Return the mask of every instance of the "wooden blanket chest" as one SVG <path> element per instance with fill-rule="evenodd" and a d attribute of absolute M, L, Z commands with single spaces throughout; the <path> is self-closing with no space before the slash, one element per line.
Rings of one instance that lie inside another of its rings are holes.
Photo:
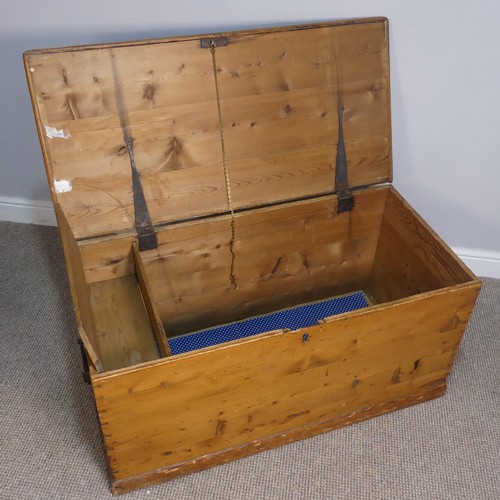
<path fill-rule="evenodd" d="M 83 343 L 105 447 L 112 492 L 119 493 L 195 471 L 434 398 L 445 393 L 447 378 L 481 283 L 392 187 L 388 36 L 387 19 L 371 19 L 101 45 L 29 51 L 23 56 L 50 188 L 62 238 L 79 333 Z M 287 323 L 290 314 L 304 322 Z"/>

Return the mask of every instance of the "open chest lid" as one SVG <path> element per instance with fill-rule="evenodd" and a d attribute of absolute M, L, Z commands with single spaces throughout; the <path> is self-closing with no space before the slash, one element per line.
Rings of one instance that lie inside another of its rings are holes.
<path fill-rule="evenodd" d="M 153 226 L 228 211 L 227 185 L 229 181 L 233 209 L 237 210 L 334 192 L 340 122 L 343 126 L 349 188 L 391 181 L 391 140 L 387 19 L 376 18 L 352 21 L 100 45 L 29 51 L 25 55 L 26 69 L 53 199 L 60 205 L 77 239 L 137 231 L 138 213 L 145 213 Z M 221 127 L 227 163 L 226 178 L 221 149 Z M 344 115 L 339 119 L 341 102 Z"/>

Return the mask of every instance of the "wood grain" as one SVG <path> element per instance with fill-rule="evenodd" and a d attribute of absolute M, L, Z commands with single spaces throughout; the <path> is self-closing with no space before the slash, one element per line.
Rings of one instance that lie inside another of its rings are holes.
<path fill-rule="evenodd" d="M 102 372 L 104 369 L 97 341 L 97 333 L 93 315 L 90 297 L 90 290 L 85 278 L 85 273 L 79 248 L 63 212 L 60 207 L 56 203 L 55 210 L 64 251 L 70 286 L 78 328 L 78 332 L 87 352 L 90 363 L 92 363 L 97 372 Z"/>
<path fill-rule="evenodd" d="M 309 340 L 305 343 L 302 338 L 304 331 L 260 335 L 249 339 L 165 359 L 145 366 L 95 377 L 93 384 L 113 480 L 120 480 L 172 465 L 194 460 L 218 450 L 225 450 L 353 412 L 425 390 L 428 385 L 440 382 L 446 377 L 471 311 L 479 286 L 473 283 L 426 294 L 394 304 L 378 305 L 364 311 L 344 314 L 315 327 L 308 328 Z"/>
<path fill-rule="evenodd" d="M 171 355 L 170 349 L 163 325 L 151 289 L 137 244 L 134 242 L 132 246 L 136 276 L 139 286 L 144 304 L 146 308 L 151 324 L 161 355 L 165 357 Z"/>
<path fill-rule="evenodd" d="M 130 253 L 133 242 L 137 240 L 135 235 L 109 238 L 94 238 L 78 242 L 80 252 L 85 274 L 85 280 L 89 283 L 97 282 L 121 277 L 134 274 L 135 270 L 133 259 L 130 258 Z"/>
<path fill-rule="evenodd" d="M 371 271 L 387 190 L 379 189 L 356 193 L 356 208 L 352 213 L 338 215 L 336 195 L 323 199 L 242 213 L 236 216 L 235 270 L 240 290 L 234 291 L 229 280 L 231 258 L 229 250 L 230 226 L 228 217 L 167 227 L 158 232 L 158 249 L 142 253 L 148 279 L 160 313 L 169 335 L 176 335 L 306 302 L 365 288 Z"/>
<path fill-rule="evenodd" d="M 141 294 L 135 274 L 90 285 L 90 295 L 96 330 L 96 346 L 99 351 L 104 369 L 108 371 L 131 366 L 148 361 L 160 358 L 153 331 Z"/>
<path fill-rule="evenodd" d="M 250 442 L 228 449 L 218 450 L 199 458 L 164 467 L 145 473 L 119 480 L 113 480 L 112 475 L 110 479 L 112 492 L 116 494 L 122 494 L 144 486 L 148 486 L 173 479 L 177 477 L 215 466 L 299 440 L 346 426 L 413 405 L 425 402 L 443 395 L 446 390 L 446 382 L 442 380 L 424 387 L 421 391 L 400 397 L 388 402 L 381 403 L 352 412 L 300 427 L 281 433 Z"/>
<path fill-rule="evenodd" d="M 385 302 L 453 285 L 478 280 L 423 220 L 407 203 L 395 189 L 391 188 L 388 195 L 369 287 L 378 302 Z"/>
<path fill-rule="evenodd" d="M 158 224 L 227 210 L 224 186 L 210 51 L 199 47 L 199 39 L 167 39 L 138 45 L 121 45 L 83 50 L 32 52 L 25 56 L 50 179 L 66 179 L 72 182 L 72 192 L 54 194 L 64 211 L 77 239 L 132 230 L 134 217 L 131 187 L 130 163 L 124 144 L 119 115 L 125 112 L 134 143 L 135 156 L 153 223 Z M 387 42 L 386 21 L 369 19 L 366 23 L 351 25 L 334 24 L 295 30 L 271 30 L 259 33 L 231 33 L 229 45 L 217 51 L 226 145 L 235 209 L 333 191 L 337 133 L 337 70 L 341 82 L 345 111 L 344 129 L 351 186 L 362 186 L 391 179 L 391 159 Z M 48 139 L 42 131 L 45 124 L 70 134 L 68 139 Z M 116 92 L 118 86 L 125 103 L 117 103 Z"/>
<path fill-rule="evenodd" d="M 286 203 L 280 206 L 254 210 L 245 214 L 238 214 L 239 223 L 249 228 L 244 232 L 250 240 L 254 241 L 257 231 L 252 232 L 252 225 L 256 225 L 258 230 L 274 237 L 259 236 L 259 255 L 265 259 L 266 249 L 276 245 L 286 250 L 289 237 L 300 238 L 302 243 L 311 246 L 311 237 L 323 244 L 328 244 L 329 232 L 324 233 L 320 226 L 331 227 L 328 222 L 321 222 L 317 206 L 321 207 L 340 232 L 336 234 L 330 244 L 339 243 L 343 236 L 349 235 L 349 225 L 348 218 L 336 218 L 336 195 L 303 202 Z M 211 267 L 227 265 L 227 239 L 228 217 L 215 217 L 214 219 L 156 228 L 160 244 L 159 252 L 142 253 L 147 269 L 156 258 L 163 259 L 163 255 L 174 240 L 186 239 L 186 249 L 182 254 L 178 252 L 173 255 L 165 254 L 170 258 L 176 258 L 176 269 L 189 269 L 192 264 L 185 261 L 182 256 L 203 243 L 203 235 L 217 230 L 221 245 L 218 249 L 217 242 L 211 250 Z M 135 235 L 85 240 L 78 242 L 85 272 L 85 279 L 90 283 L 127 275 L 134 272 L 134 266 L 128 257 Z M 385 204 L 384 188 L 380 188 L 367 195 L 367 190 L 360 190 L 355 194 L 358 198 L 357 207 L 353 214 L 356 224 L 352 226 L 359 234 L 370 235 L 372 231 L 377 234 Z M 280 223 L 287 231 L 286 235 L 276 234 L 275 220 L 284 219 L 284 215 L 273 215 L 277 209 L 277 214 L 307 213 L 308 209 L 312 211 L 316 226 L 307 220 L 300 224 L 300 230 L 294 234 L 293 222 L 286 228 L 286 220 Z M 205 250 L 200 249 L 190 258 L 197 260 L 193 270 L 201 270 L 209 268 Z M 198 231 L 198 243 L 189 242 L 190 238 L 195 236 Z M 268 265 L 273 266 L 276 262 L 270 256 Z M 266 267 L 263 271 L 263 277 L 270 272 Z M 370 221 L 375 221 L 373 228 L 369 229 Z M 209 229 L 203 228 L 205 223 L 209 224 Z M 244 240 L 240 246 L 247 247 Z M 310 209 L 304 206 L 311 202 Z M 311 247 L 310 252 L 316 251 Z"/>

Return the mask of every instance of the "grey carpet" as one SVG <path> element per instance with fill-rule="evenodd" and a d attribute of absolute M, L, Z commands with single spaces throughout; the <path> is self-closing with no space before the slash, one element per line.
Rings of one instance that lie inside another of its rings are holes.
<path fill-rule="evenodd" d="M 484 279 L 484 286 L 449 381 L 449 392 L 443 398 L 209 470 L 128 494 L 125 498 L 134 499 L 218 500 L 223 499 L 398 499 L 500 499 L 500 280 Z M 74 321 L 60 242 L 55 228 L 6 223 L 0 223 L 0 499 L 111 499 L 107 484 L 104 460 L 90 388 L 82 382 Z"/>

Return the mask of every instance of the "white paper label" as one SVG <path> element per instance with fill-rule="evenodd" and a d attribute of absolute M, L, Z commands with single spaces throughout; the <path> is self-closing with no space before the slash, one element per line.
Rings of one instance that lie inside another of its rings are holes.
<path fill-rule="evenodd" d="M 63 131 L 64 130 L 59 130 L 54 127 L 45 126 L 46 134 L 46 135 L 49 139 L 58 138 L 66 139 L 70 137 L 70 134 Z"/>
<path fill-rule="evenodd" d="M 72 192 L 72 186 L 71 181 L 63 179 L 59 180 L 54 179 L 54 186 L 56 193 Z"/>

